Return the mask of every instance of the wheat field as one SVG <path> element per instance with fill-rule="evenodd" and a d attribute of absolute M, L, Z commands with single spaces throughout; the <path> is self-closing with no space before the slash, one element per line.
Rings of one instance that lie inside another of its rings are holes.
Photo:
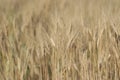
<path fill-rule="evenodd" d="M 0 0 L 0 80 L 120 80 L 120 0 Z"/>

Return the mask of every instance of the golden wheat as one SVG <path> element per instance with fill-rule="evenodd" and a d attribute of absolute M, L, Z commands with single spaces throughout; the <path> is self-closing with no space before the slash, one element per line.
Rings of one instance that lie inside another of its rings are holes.
<path fill-rule="evenodd" d="M 120 0 L 33 0 L 0 0 L 0 80 L 120 80 L 120 16 Z"/>

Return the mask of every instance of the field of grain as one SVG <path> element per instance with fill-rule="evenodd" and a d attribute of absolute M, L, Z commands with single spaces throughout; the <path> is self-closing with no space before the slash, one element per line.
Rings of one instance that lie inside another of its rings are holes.
<path fill-rule="evenodd" d="M 120 80 L 120 0 L 0 0 L 0 80 Z"/>

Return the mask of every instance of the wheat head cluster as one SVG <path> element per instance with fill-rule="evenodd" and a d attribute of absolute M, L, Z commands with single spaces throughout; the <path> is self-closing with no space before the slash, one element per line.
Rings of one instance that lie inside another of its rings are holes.
<path fill-rule="evenodd" d="M 0 0 L 0 80 L 120 80 L 120 0 Z"/>

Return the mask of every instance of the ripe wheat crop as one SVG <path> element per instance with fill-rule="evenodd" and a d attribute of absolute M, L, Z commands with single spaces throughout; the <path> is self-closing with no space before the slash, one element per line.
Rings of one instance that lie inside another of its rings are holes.
<path fill-rule="evenodd" d="M 120 0 L 0 0 L 0 80 L 120 80 Z"/>

